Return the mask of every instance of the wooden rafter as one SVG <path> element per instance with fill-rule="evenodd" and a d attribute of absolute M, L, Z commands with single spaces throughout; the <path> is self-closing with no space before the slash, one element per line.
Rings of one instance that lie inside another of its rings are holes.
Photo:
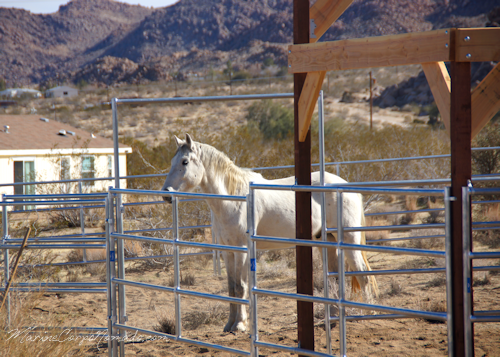
<path fill-rule="evenodd" d="M 318 96 L 322 86 L 327 71 L 321 71 L 307 74 L 305 82 L 299 101 L 299 139 L 301 142 L 305 140 L 310 124 Z M 310 43 L 317 42 L 320 38 L 328 29 L 341 15 L 349 6 L 354 0 L 318 0 L 310 9 L 310 19 L 315 21 L 316 28 L 314 32 L 315 36 L 310 38 Z"/>
<path fill-rule="evenodd" d="M 455 56 L 453 60 L 463 62 L 500 61 L 500 28 L 495 28 L 460 28 L 455 30 Z"/>
<path fill-rule="evenodd" d="M 307 74 L 306 80 L 300 96 L 299 103 L 299 141 L 303 142 L 306 138 L 316 103 L 326 72 L 313 72 Z"/>
<path fill-rule="evenodd" d="M 472 137 L 473 139 L 500 109 L 500 63 L 498 63 L 473 91 L 471 100 L 472 100 Z"/>
<path fill-rule="evenodd" d="M 329 28 L 342 14 L 351 4 L 354 0 L 318 0 L 310 9 L 310 19 L 315 21 L 316 29 L 314 33 L 316 37 L 310 39 L 310 43 L 317 42 L 321 37 Z"/>
<path fill-rule="evenodd" d="M 367 68 L 426 63 L 431 62 L 450 61 L 450 30 L 436 30 L 427 32 L 374 37 L 369 38 L 344 40 L 311 44 L 293 45 L 289 46 L 289 72 L 294 73 Z"/>
<path fill-rule="evenodd" d="M 289 46 L 289 73 L 300 73 L 335 70 L 341 70 L 416 64 L 431 62 L 453 61 L 462 62 L 493 61 L 500 61 L 500 28 L 478 28 L 474 29 L 445 29 L 416 33 L 412 33 L 328 42 L 293 45 Z"/>
<path fill-rule="evenodd" d="M 450 131 L 450 107 L 451 101 L 450 97 L 451 87 L 451 79 L 444 62 L 433 62 L 431 63 L 422 63 L 422 67 L 428 82 L 435 101 L 441 115 L 442 120 L 449 133 Z"/>

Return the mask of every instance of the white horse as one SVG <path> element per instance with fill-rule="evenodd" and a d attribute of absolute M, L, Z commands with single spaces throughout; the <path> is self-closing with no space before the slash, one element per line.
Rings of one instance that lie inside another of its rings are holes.
<path fill-rule="evenodd" d="M 237 167 L 226 155 L 209 145 L 196 142 L 186 133 L 186 141 L 175 137 L 178 149 L 171 162 L 171 169 L 161 190 L 172 192 L 178 191 L 187 192 L 200 188 L 203 193 L 229 195 L 248 195 L 250 182 L 283 185 L 294 185 L 295 177 L 273 180 L 267 180 L 261 175 L 250 170 Z M 293 192 L 282 191 L 259 190 L 255 191 L 255 223 L 258 235 L 291 238 L 295 238 L 295 196 Z M 214 215 L 213 229 L 221 244 L 236 246 L 247 246 L 247 208 L 245 202 L 213 199 L 206 199 Z M 247 254 L 222 251 L 227 272 L 229 292 L 231 297 L 248 298 L 248 281 Z M 365 222 L 361 195 L 354 193 L 344 193 L 344 208 L 343 223 L 345 227 L 361 226 Z M 245 306 L 231 303 L 229 319 L 223 331 L 245 331 L 247 327 L 247 314 Z M 354 271 L 367 271 L 371 270 L 364 252 L 346 249 L 345 254 L 348 267 Z M 371 294 L 378 295 L 378 288 L 374 276 L 353 277 L 352 282 L 353 289 L 360 288 L 367 298 L 371 298 Z M 321 232 L 320 193 L 312 193 L 312 227 L 314 236 L 319 237 Z M 327 227 L 337 227 L 337 214 L 336 193 L 327 193 L 326 197 L 327 215 Z M 359 232 L 344 232 L 344 242 L 359 244 L 364 243 L 364 235 Z M 270 242 L 257 242 L 257 249 L 282 249 L 291 247 Z M 325 172 L 325 183 L 346 183 L 341 177 Z M 329 252 L 329 269 L 336 270 L 336 249 L 332 248 Z M 319 185 L 319 175 L 316 171 L 312 176 L 313 185 Z M 171 197 L 163 197 L 167 202 L 171 202 Z M 329 236 L 329 241 L 336 238 Z"/>

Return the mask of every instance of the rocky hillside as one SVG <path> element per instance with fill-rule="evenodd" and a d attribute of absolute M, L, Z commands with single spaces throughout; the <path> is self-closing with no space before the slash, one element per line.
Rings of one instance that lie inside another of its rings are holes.
<path fill-rule="evenodd" d="M 228 59 L 242 68 L 261 63 L 265 58 L 271 58 L 279 65 L 287 64 L 286 45 L 292 42 L 292 0 L 182 0 L 171 6 L 154 10 L 139 6 L 132 6 L 109 0 L 73 0 L 53 14 L 38 15 L 22 10 L 0 8 L 0 68 L 0 77 L 4 77 L 9 86 L 57 79 L 58 75 L 76 82 L 82 79 L 110 84 L 115 78 L 109 75 L 102 78 L 98 66 L 113 67 L 120 62 L 123 74 L 115 76 L 116 80 L 131 81 L 167 79 L 172 72 L 192 71 L 203 72 L 209 68 L 220 69 Z M 324 36 L 324 40 L 330 40 L 420 31 L 453 26 L 469 27 L 483 26 L 488 22 L 487 15 L 498 4 L 497 0 L 356 0 Z"/>

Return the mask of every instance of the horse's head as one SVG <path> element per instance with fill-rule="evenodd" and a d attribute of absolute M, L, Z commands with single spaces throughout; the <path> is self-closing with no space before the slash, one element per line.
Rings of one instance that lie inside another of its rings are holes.
<path fill-rule="evenodd" d="M 176 153 L 171 162 L 171 169 L 167 176 L 164 184 L 161 190 L 173 192 L 177 191 L 190 192 L 200 185 L 205 173 L 204 167 L 200 159 L 201 147 L 194 142 L 189 134 L 186 134 L 186 140 L 182 140 L 174 136 L 178 148 Z M 171 204 L 171 196 L 166 196 L 162 198 Z"/>

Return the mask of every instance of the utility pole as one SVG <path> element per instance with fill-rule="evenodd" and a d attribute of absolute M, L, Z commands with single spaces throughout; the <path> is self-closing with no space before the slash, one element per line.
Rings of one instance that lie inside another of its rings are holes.
<path fill-rule="evenodd" d="M 372 87 L 372 71 L 369 72 L 370 82 L 369 86 L 370 90 L 370 130 L 372 130 L 373 126 L 372 119 L 373 121 L 373 104 Z"/>

